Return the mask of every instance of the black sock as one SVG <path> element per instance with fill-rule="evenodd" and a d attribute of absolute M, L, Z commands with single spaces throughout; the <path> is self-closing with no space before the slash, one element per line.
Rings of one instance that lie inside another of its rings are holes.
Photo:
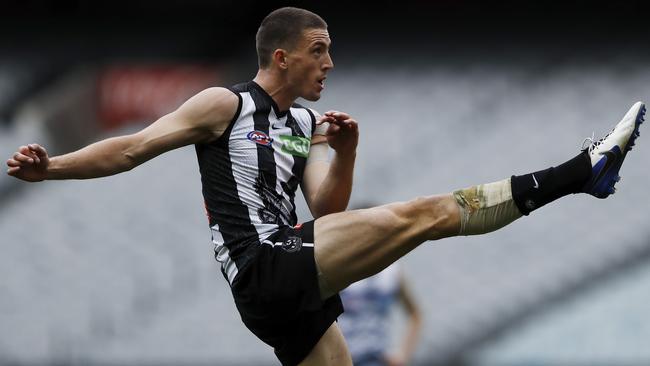
<path fill-rule="evenodd" d="M 584 151 L 572 159 L 556 167 L 552 167 L 548 169 L 529 174 L 518 176 L 512 176 L 511 181 L 512 196 L 515 203 L 523 215 L 527 215 L 531 212 L 559 198 L 572 193 L 579 193 L 584 185 L 591 176 L 591 162 L 588 154 Z"/>

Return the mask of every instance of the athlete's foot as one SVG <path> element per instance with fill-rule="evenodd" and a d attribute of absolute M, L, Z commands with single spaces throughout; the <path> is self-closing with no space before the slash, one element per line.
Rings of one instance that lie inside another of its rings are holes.
<path fill-rule="evenodd" d="M 639 129 L 640 124 L 643 123 L 646 109 L 644 103 L 638 101 L 630 109 L 619 123 L 604 137 L 597 141 L 589 138 L 585 139 L 585 142 L 589 142 L 589 146 L 585 147 L 583 142 L 583 149 L 588 153 L 591 160 L 592 170 L 591 176 L 583 188 L 583 191 L 599 198 L 605 198 L 615 192 L 615 184 L 620 180 L 619 171 L 628 151 L 634 146 L 635 140 L 640 134 Z"/>

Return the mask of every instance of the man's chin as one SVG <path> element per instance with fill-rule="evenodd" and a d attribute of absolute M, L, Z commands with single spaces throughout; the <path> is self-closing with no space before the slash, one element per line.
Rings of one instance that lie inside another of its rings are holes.
<path fill-rule="evenodd" d="M 321 97 L 321 93 L 315 93 L 317 94 L 304 95 L 303 98 L 304 99 L 308 101 L 313 102 L 318 101 Z"/>

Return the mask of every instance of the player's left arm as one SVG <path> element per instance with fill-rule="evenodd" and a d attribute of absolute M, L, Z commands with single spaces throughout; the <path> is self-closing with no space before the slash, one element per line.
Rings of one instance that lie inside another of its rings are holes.
<path fill-rule="evenodd" d="M 418 304 L 408 285 L 405 277 L 400 268 L 399 277 L 399 281 L 398 298 L 405 311 L 408 318 L 408 324 L 399 349 L 393 354 L 387 355 L 386 360 L 387 365 L 394 366 L 402 366 L 408 364 L 414 353 L 420 336 L 423 320 Z"/>
<path fill-rule="evenodd" d="M 352 188 L 354 166 L 359 135 L 358 124 L 349 114 L 336 111 L 329 111 L 318 118 L 317 125 L 322 127 L 317 129 L 316 134 L 312 136 L 311 147 L 303 178 L 302 189 L 307 203 L 314 218 L 337 212 L 343 211 L 347 208 Z M 328 146 L 335 150 L 332 159 L 328 160 Z"/>

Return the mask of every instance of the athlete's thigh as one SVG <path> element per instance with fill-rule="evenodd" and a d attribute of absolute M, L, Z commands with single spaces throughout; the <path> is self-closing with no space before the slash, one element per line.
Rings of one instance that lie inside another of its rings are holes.
<path fill-rule="evenodd" d="M 306 358 L 298 365 L 303 366 L 343 366 L 352 365 L 351 357 L 343 336 L 336 322 L 334 322 L 328 329 Z"/>
<path fill-rule="evenodd" d="M 380 271 L 425 241 L 453 235 L 458 232 L 458 207 L 450 195 L 417 198 L 411 201 L 391 204 L 368 209 L 350 211 L 324 216 L 315 221 L 314 240 L 315 258 L 327 288 L 333 292 L 339 291 L 350 284 Z"/>

